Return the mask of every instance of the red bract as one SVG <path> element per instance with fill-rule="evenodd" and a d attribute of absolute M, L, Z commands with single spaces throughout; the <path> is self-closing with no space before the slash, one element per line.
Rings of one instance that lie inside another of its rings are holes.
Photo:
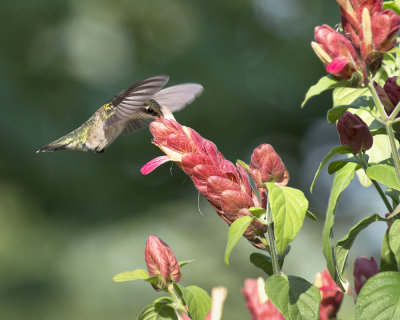
<path fill-rule="evenodd" d="M 350 79 L 352 75 L 355 71 L 361 71 L 356 51 L 350 41 L 344 36 L 327 25 L 315 27 L 315 38 L 316 42 L 312 42 L 312 47 L 317 55 L 324 64 L 328 72 L 340 79 Z"/>
<path fill-rule="evenodd" d="M 151 123 L 150 130 L 154 138 L 153 143 L 159 147 L 171 161 L 173 161 L 187 173 L 201 194 L 207 199 L 223 220 L 230 225 L 238 218 L 245 216 L 252 216 L 248 208 L 261 205 L 253 189 L 251 188 L 249 179 L 243 168 L 230 162 L 220 153 L 212 142 L 200 136 L 197 132 L 190 128 L 182 126 L 176 121 L 168 119 L 162 117 Z M 263 224 L 254 221 L 243 235 L 256 247 L 263 248 L 263 243 L 257 237 L 257 232 L 265 232 L 266 228 Z M 156 158 L 144 166 L 141 171 L 145 174 L 149 173 L 159 165 L 165 162 L 165 159 Z"/>
<path fill-rule="evenodd" d="M 176 258 L 170 248 L 159 238 L 151 234 L 147 239 L 145 251 L 145 259 L 149 275 L 151 276 L 160 275 L 162 276 L 162 280 L 155 289 L 157 290 L 166 288 L 170 282 L 179 282 L 181 279 L 181 274 L 180 270 L 179 265 Z"/>
<path fill-rule="evenodd" d="M 317 274 L 314 281 L 314 285 L 319 288 L 321 296 L 320 315 L 320 320 L 324 320 L 335 319 L 342 302 L 344 294 L 336 284 L 334 280 L 330 276 L 328 269 L 326 269 L 321 272 Z"/>
<path fill-rule="evenodd" d="M 246 304 L 252 316 L 251 320 L 283 320 L 285 319 L 275 306 L 272 303 L 265 294 L 264 281 L 263 279 L 259 278 L 259 280 L 251 279 L 246 279 L 245 282 L 244 288 L 242 289 L 242 293 L 246 300 Z"/>
<path fill-rule="evenodd" d="M 343 145 L 351 146 L 353 149 L 353 154 L 358 154 L 362 150 L 367 150 L 371 148 L 373 143 L 373 139 L 368 127 L 366 123 L 358 116 L 347 111 L 339 118 L 337 125 L 337 130 L 339 134 L 340 140 Z"/>
<path fill-rule="evenodd" d="M 358 295 L 362 287 L 370 277 L 371 277 L 379 272 L 379 268 L 373 257 L 372 256 L 369 260 L 367 257 L 363 256 L 357 258 L 354 264 L 353 277 L 354 275 L 355 289 Z"/>

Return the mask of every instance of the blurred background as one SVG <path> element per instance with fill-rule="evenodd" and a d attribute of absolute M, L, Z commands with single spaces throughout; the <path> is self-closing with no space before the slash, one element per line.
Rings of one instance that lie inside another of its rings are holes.
<path fill-rule="evenodd" d="M 251 319 L 240 291 L 246 278 L 255 278 L 262 275 L 249 261 L 249 254 L 256 250 L 243 238 L 232 253 L 230 266 L 225 266 L 223 260 L 228 228 L 204 199 L 200 199 L 192 183 L 177 166 L 164 165 L 148 176 L 142 176 L 139 171 L 143 164 L 162 153 L 151 142 L 149 130 L 118 139 L 102 154 L 67 151 L 35 155 L 37 149 L 76 128 L 104 103 L 121 90 L 147 77 L 160 73 L 171 75 L 170 85 L 186 82 L 200 82 L 206 90 L 193 104 L 175 115 L 179 122 L 194 129 L 215 143 L 227 159 L 249 161 L 253 149 L 261 143 L 271 143 L 285 163 L 291 175 L 290 186 L 302 189 L 310 200 L 310 209 L 319 217 L 317 222 L 307 219 L 285 262 L 284 273 L 302 276 L 312 283 L 316 273 L 326 268 L 321 245 L 322 226 L 332 178 L 325 172 L 319 177 L 314 194 L 308 192 L 313 175 L 325 153 L 339 143 L 335 127 L 324 122 L 326 111 L 331 105 L 330 92 L 314 98 L 301 111 L 300 104 L 308 88 L 326 73 L 310 47 L 314 27 L 325 23 L 334 26 L 341 18 L 335 1 L 305 0 L 166 0 L 37 0 L 33 1 L 3 1 L 0 6 L 0 84 L 1 106 L 0 128 L 1 140 L 0 173 L 0 311 L 2 319 L 134 319 L 144 306 L 160 296 L 146 282 L 114 283 L 110 280 L 116 273 L 145 267 L 144 248 L 147 235 L 157 235 L 170 245 L 179 260 L 196 259 L 196 263 L 184 267 L 182 285 L 195 284 L 210 291 L 213 286 L 222 285 L 229 289 L 223 319 Z M 335 237 L 339 238 L 362 217 L 385 210 L 373 189 L 361 188 L 356 180 L 345 192 L 338 207 Z M 351 265 L 357 255 L 374 255 L 377 260 L 385 225 L 375 224 L 362 233 L 357 240 L 349 260 Z M 352 319 L 353 302 L 347 297 L 338 318 Z"/>

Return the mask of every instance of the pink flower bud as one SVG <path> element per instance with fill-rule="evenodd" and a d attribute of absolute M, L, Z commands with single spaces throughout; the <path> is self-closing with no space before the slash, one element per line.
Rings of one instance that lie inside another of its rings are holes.
<path fill-rule="evenodd" d="M 385 107 L 385 108 L 389 115 L 400 101 L 400 86 L 397 85 L 397 76 L 395 76 L 387 79 L 383 89 L 391 103 L 391 105 L 387 103 L 385 105 L 385 101 L 381 99 L 381 100 Z"/>
<path fill-rule="evenodd" d="M 158 284 L 158 288 L 154 289 L 163 289 L 167 287 L 170 282 L 179 282 L 181 279 L 181 274 L 180 270 L 179 265 L 176 258 L 171 250 L 166 243 L 165 243 L 159 238 L 151 234 L 147 239 L 145 251 L 145 259 L 147 266 L 148 272 L 150 276 L 161 275 L 163 280 Z"/>
<path fill-rule="evenodd" d="M 362 150 L 367 150 L 371 148 L 373 143 L 372 136 L 366 123 L 358 116 L 347 111 L 339 118 L 337 125 L 337 130 L 339 134 L 340 140 L 343 145 L 351 146 L 353 149 L 353 154 L 358 154 Z"/>
<path fill-rule="evenodd" d="M 315 27 L 315 38 L 316 42 L 311 43 L 315 52 L 324 64 L 327 69 L 327 72 L 331 73 L 339 79 L 350 79 L 354 71 L 360 71 L 359 63 L 356 51 L 350 41 L 344 36 L 327 25 Z"/>
<path fill-rule="evenodd" d="M 354 264 L 353 277 L 354 275 L 355 289 L 358 295 L 362 287 L 370 277 L 371 277 L 379 272 L 379 268 L 373 257 L 372 256 L 369 260 L 366 256 L 362 256 L 357 258 Z"/>
<path fill-rule="evenodd" d="M 253 178 L 259 188 L 266 182 L 275 182 L 281 185 L 287 185 L 289 178 L 289 174 L 281 159 L 272 146 L 268 144 L 263 144 L 255 148 L 251 157 L 251 163 L 250 167 L 251 169 L 249 173 Z"/>
<path fill-rule="evenodd" d="M 244 288 L 242 289 L 242 293 L 246 300 L 246 304 L 251 314 L 253 320 L 283 320 L 285 319 L 275 306 L 272 303 L 265 293 L 264 283 L 263 279 L 259 278 L 258 280 L 252 279 L 246 279 L 245 282 Z"/>
<path fill-rule="evenodd" d="M 344 294 L 336 284 L 334 280 L 330 276 L 328 269 L 326 269 L 321 272 L 317 274 L 314 281 L 314 285 L 319 288 L 321 296 L 320 315 L 320 320 L 324 320 L 335 319 L 342 302 Z"/>
<path fill-rule="evenodd" d="M 389 114 L 393 111 L 393 110 L 395 106 L 392 102 L 392 99 L 389 98 L 388 94 L 385 89 L 380 86 L 377 82 L 373 81 L 373 84 L 377 94 L 385 109 L 388 115 Z M 388 81 L 390 78 L 386 81 L 388 82 Z"/>

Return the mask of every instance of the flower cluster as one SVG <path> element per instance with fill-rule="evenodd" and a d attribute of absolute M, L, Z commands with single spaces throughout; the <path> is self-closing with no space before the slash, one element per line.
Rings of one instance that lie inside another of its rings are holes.
<path fill-rule="evenodd" d="M 174 120 L 162 117 L 151 123 L 150 130 L 154 138 L 153 143 L 159 147 L 166 155 L 155 159 L 146 164 L 140 171 L 144 174 L 148 174 L 160 165 L 168 161 L 174 161 L 192 180 L 195 186 L 199 191 L 209 202 L 223 220 L 229 225 L 242 216 L 251 216 L 249 207 L 260 207 L 261 203 L 251 185 L 247 173 L 239 164 L 235 165 L 226 159 L 218 150 L 214 143 L 200 136 L 195 130 L 181 125 Z M 261 145 L 255 150 L 251 159 L 251 165 L 246 167 L 258 187 L 263 188 L 262 184 L 269 181 L 273 181 L 286 184 L 289 178 L 287 171 L 281 160 L 270 145 Z M 264 244 L 256 235 L 266 232 L 266 226 L 260 222 L 253 221 L 243 235 L 257 248 L 263 248 Z"/>
<path fill-rule="evenodd" d="M 324 64 L 328 73 L 332 74 L 339 79 L 350 79 L 354 73 L 359 80 L 357 84 L 366 83 L 368 80 L 368 70 L 373 74 L 380 68 L 384 53 L 395 47 L 397 33 L 400 27 L 400 18 L 395 12 L 390 9 L 383 10 L 383 5 L 382 0 L 336 0 L 339 4 L 342 15 L 341 21 L 344 35 L 326 25 L 315 27 L 315 38 L 316 42 L 312 42 L 312 46 L 315 52 Z"/>

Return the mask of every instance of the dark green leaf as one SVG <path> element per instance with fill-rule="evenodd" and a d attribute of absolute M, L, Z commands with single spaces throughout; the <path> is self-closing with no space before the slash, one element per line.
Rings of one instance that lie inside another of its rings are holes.
<path fill-rule="evenodd" d="M 317 217 L 309 210 L 307 210 L 306 215 L 307 217 L 315 221 L 317 221 Z"/>
<path fill-rule="evenodd" d="M 393 222 L 393 223 L 390 228 L 389 233 L 389 243 L 390 247 L 393 252 L 397 262 L 397 265 L 400 266 L 400 220 L 398 219 Z"/>
<path fill-rule="evenodd" d="M 234 247 L 243 234 L 254 219 L 253 217 L 249 216 L 244 216 L 240 218 L 239 218 L 233 222 L 229 229 L 228 234 L 228 240 L 225 252 L 224 259 L 225 264 L 228 265 L 229 263 L 229 257 Z"/>
<path fill-rule="evenodd" d="M 265 287 L 266 292 L 271 301 L 287 320 L 296 319 L 319 320 L 320 300 L 320 293 L 318 288 L 312 285 L 304 279 L 294 276 L 287 276 L 273 275 L 266 280 Z"/>
<path fill-rule="evenodd" d="M 258 218 L 259 218 L 264 215 L 266 214 L 266 210 L 264 208 L 256 207 L 250 207 L 249 210 L 253 216 L 257 217 Z"/>
<path fill-rule="evenodd" d="M 210 310 L 211 306 L 211 301 L 210 297 L 206 291 L 196 286 L 190 286 L 186 287 L 181 287 L 184 299 L 186 301 L 190 315 L 192 320 L 203 320 L 208 314 Z"/>
<path fill-rule="evenodd" d="M 364 109 L 369 111 L 373 108 L 374 104 L 374 103 L 371 96 L 362 96 L 355 99 L 352 103 L 343 105 L 339 105 L 333 108 L 329 109 L 327 115 L 327 119 L 329 123 L 333 123 L 337 121 L 349 108 L 356 109 Z"/>
<path fill-rule="evenodd" d="M 332 149 L 330 151 L 324 158 L 320 164 L 315 175 L 310 188 L 310 192 L 312 193 L 316 181 L 321 171 L 326 164 L 334 155 L 339 154 L 344 154 L 351 153 L 352 151 L 352 149 L 348 146 L 337 146 L 339 147 L 335 147 Z"/>
<path fill-rule="evenodd" d="M 282 255 L 284 252 L 288 244 L 295 239 L 303 223 L 308 207 L 308 201 L 305 197 L 302 191 L 270 182 L 266 183 L 266 185 L 273 218 L 276 244 L 278 254 Z"/>
<path fill-rule="evenodd" d="M 327 266 L 331 276 L 333 278 L 340 288 L 344 290 L 343 286 L 338 276 L 336 266 L 336 260 L 334 248 L 333 243 L 333 228 L 335 216 L 336 207 L 339 199 L 342 193 L 347 187 L 350 183 L 354 177 L 354 173 L 357 165 L 353 163 L 349 163 L 340 170 L 336 172 L 332 185 L 326 216 L 323 232 L 322 245 L 323 243 L 323 252 L 327 262 Z"/>
<path fill-rule="evenodd" d="M 173 307 L 171 306 L 172 302 L 171 298 L 167 297 L 163 297 L 154 301 L 154 303 L 149 305 L 144 308 L 138 316 L 136 320 L 177 320 L 178 318 L 175 311 Z"/>
<path fill-rule="evenodd" d="M 389 233 L 387 229 L 383 238 L 381 251 L 380 264 L 380 271 L 398 271 L 398 268 L 395 256 L 389 245 Z"/>
<path fill-rule="evenodd" d="M 400 275 L 396 272 L 381 272 L 368 279 L 368 280 L 363 286 L 357 298 L 356 305 L 356 320 L 377 320 L 400 319 Z"/>
<path fill-rule="evenodd" d="M 334 161 L 331 162 L 328 167 L 328 173 L 331 174 L 332 174 L 344 167 L 346 164 L 350 162 L 355 163 L 359 165 L 356 170 L 360 168 L 362 166 L 358 163 L 360 162 L 354 157 L 349 157 L 351 158 L 342 159 Z"/>
<path fill-rule="evenodd" d="M 337 267 L 338 275 L 342 281 L 342 282 L 346 282 L 345 271 L 345 267 L 348 255 L 356 237 L 361 231 L 367 227 L 372 223 L 376 221 L 387 221 L 383 218 L 376 214 L 367 217 L 363 219 L 350 229 L 348 233 L 341 240 L 337 242 L 336 247 L 336 263 Z"/>
<path fill-rule="evenodd" d="M 252 253 L 250 256 L 250 261 L 257 267 L 261 269 L 266 273 L 269 275 L 273 275 L 272 261 L 270 257 L 260 253 Z M 286 256 L 290 250 L 290 246 L 288 246 L 283 255 L 278 255 L 278 261 L 280 268 L 282 268 L 284 260 Z"/>
<path fill-rule="evenodd" d="M 392 201 L 393 201 L 394 207 L 397 206 L 400 202 L 400 191 L 395 189 L 389 188 L 388 188 L 385 190 L 385 194 L 391 197 Z"/>
<path fill-rule="evenodd" d="M 366 172 L 366 173 L 369 178 L 389 187 L 398 190 L 400 190 L 400 183 L 397 177 L 396 171 L 394 166 L 388 163 L 379 163 L 381 164 L 374 165 L 368 168 Z"/>
<path fill-rule="evenodd" d="M 305 98 L 301 105 L 301 108 L 303 108 L 308 100 L 313 97 L 327 90 L 332 89 L 342 84 L 341 83 L 340 81 L 334 77 L 330 75 L 328 75 L 319 79 L 319 81 L 314 85 L 310 87 L 305 96 Z"/>

